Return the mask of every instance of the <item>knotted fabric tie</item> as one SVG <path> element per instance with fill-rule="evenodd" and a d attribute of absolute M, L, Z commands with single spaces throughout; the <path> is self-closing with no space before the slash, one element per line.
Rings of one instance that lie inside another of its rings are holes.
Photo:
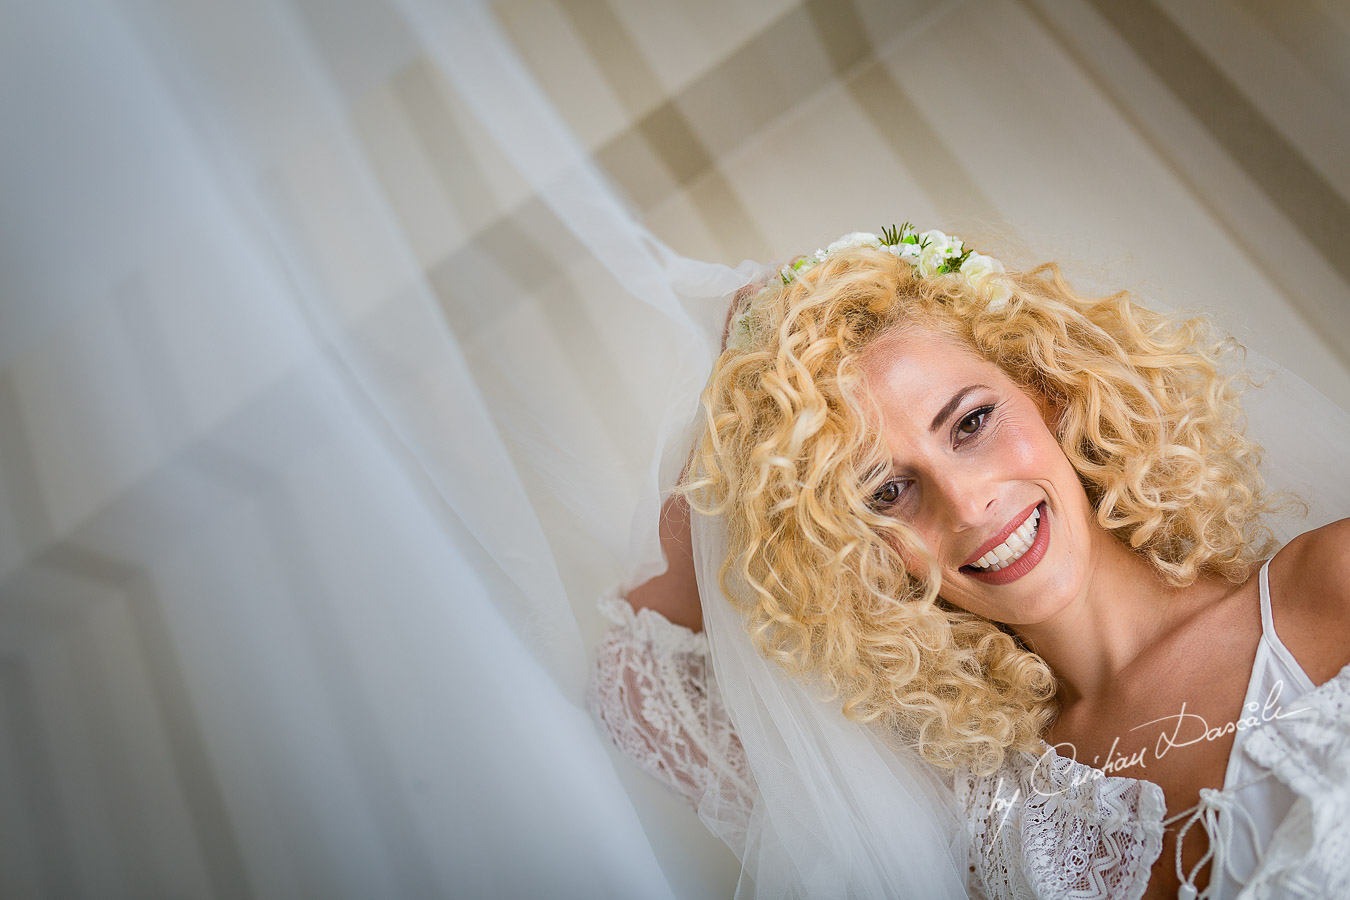
<path fill-rule="evenodd" d="M 1269 776 L 1269 771 L 1227 790 L 1200 789 L 1199 802 L 1194 806 L 1168 819 L 1163 823 L 1165 827 L 1189 815 L 1179 832 L 1176 841 L 1176 871 L 1181 884 L 1178 891 L 1178 900 L 1207 900 L 1217 895 L 1218 886 L 1224 872 L 1229 872 L 1235 879 L 1242 881 L 1230 868 L 1235 813 L 1240 813 L 1252 836 L 1253 843 L 1257 848 L 1258 861 L 1264 852 L 1256 823 L 1237 799 L 1236 792 Z M 1187 874 L 1183 869 L 1182 850 L 1185 835 L 1198 820 L 1208 836 L 1208 846 L 1204 855 Z M 1208 884 L 1204 892 L 1198 892 L 1194 880 L 1211 858 L 1215 861 Z"/>

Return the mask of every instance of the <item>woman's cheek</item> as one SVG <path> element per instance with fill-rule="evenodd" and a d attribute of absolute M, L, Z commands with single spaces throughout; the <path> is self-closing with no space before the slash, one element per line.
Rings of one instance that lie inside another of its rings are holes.
<path fill-rule="evenodd" d="M 886 541 L 898 555 L 907 574 L 914 578 L 924 580 L 930 576 L 930 570 L 926 549 L 929 545 L 916 530 L 909 528 L 911 534 L 907 539 L 897 534 L 889 535 Z"/>
<path fill-rule="evenodd" d="M 995 452 L 1009 463 L 1012 468 L 1018 471 L 1033 469 L 1039 460 L 1043 459 L 1048 448 L 1046 442 L 1038 439 L 1044 436 L 1054 446 L 1054 450 L 1062 456 L 1058 446 L 1048 434 L 1044 424 L 1037 420 L 1033 429 L 1016 417 L 1012 417 L 1011 421 L 1005 421 L 1005 427 L 1001 429 Z"/>

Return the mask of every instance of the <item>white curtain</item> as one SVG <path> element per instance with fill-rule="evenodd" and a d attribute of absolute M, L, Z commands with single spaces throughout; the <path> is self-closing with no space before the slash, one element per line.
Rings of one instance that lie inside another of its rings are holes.
<path fill-rule="evenodd" d="M 672 300 L 651 287 L 607 282 L 581 248 L 590 228 L 625 216 L 617 205 L 563 230 L 546 203 L 524 224 L 540 231 L 516 243 L 455 254 L 434 283 L 390 212 L 344 80 L 421 58 L 443 60 L 445 81 L 478 100 L 471 78 L 521 78 L 483 10 L 472 7 L 347 9 L 288 3 L 193 4 L 39 4 L 7 10 L 5 59 L 16 75 L 7 87 L 4 361 L 10 366 L 5 530 L 1 876 L 6 896 L 170 897 L 669 896 L 671 892 L 600 738 L 579 705 L 587 657 L 568 587 L 580 599 L 631 570 L 630 527 L 639 488 L 654 491 L 653 450 L 670 397 L 699 387 L 668 380 L 695 343 L 667 327 L 643 340 L 643 309 L 609 311 L 615 297 Z M 480 140 L 534 152 L 514 169 L 528 193 L 567 204 L 572 181 L 596 201 L 586 157 L 539 105 L 516 107 L 533 136 L 496 132 Z M 602 402 L 582 403 L 569 356 L 599 347 L 655 412 L 615 439 Z M 548 298 L 519 291 L 515 266 L 543 272 L 539 292 L 572 292 L 591 319 L 549 325 Z M 338 27 L 357 54 L 336 71 L 314 48 L 318 29 Z M 649 251 L 636 247 L 618 272 L 652 278 L 668 279 Z M 506 83 L 510 102 L 538 101 L 537 88 Z"/>
<path fill-rule="evenodd" d="M 611 752 L 579 706 L 599 592 L 654 570 L 658 489 L 671 483 L 727 293 L 754 271 L 690 262 L 781 255 L 905 218 L 1047 257 L 1108 261 L 1109 271 L 1079 269 L 1080 281 L 1125 284 L 1225 316 L 1242 337 L 1345 402 L 1345 267 L 1321 242 L 1346 216 L 1346 114 L 1290 116 L 1241 63 L 1259 40 L 1281 86 L 1350 97 L 1334 38 L 1304 57 L 1278 48 L 1311 38 L 1288 21 L 1350 28 L 1333 7 L 1305 0 L 1284 20 L 1253 1 L 1204 19 L 1143 6 L 1191 44 L 1158 61 L 1106 4 L 1086 2 L 764 2 L 658 9 L 635 3 L 258 0 L 190 4 L 170 0 L 3 0 L 0 4 L 0 893 L 7 897 L 182 897 L 697 896 L 732 889 L 736 869 L 686 811 Z M 1327 188 L 1292 211 L 1225 137 L 1243 122 L 1211 121 L 1169 70 L 1191 46 L 1270 130 L 1295 184 Z"/>

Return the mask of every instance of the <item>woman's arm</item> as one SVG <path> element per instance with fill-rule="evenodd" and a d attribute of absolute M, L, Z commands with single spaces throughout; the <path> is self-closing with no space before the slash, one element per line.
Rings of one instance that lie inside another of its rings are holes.
<path fill-rule="evenodd" d="M 707 641 L 702 634 L 702 610 L 695 574 L 689 506 L 681 496 L 672 496 L 662 507 L 659 534 L 668 570 L 628 592 L 626 597 L 608 596 L 600 607 L 616 624 L 603 637 L 597 650 L 586 703 L 611 741 L 638 764 L 697 808 L 706 803 L 720 823 L 718 833 L 734 847 L 748 823 L 754 787 L 742 746 L 711 677 Z"/>
<path fill-rule="evenodd" d="M 688 508 L 681 499 L 672 499 L 662 509 L 661 538 L 669 563 L 667 571 L 628 593 L 626 598 L 613 593 L 601 600 L 600 609 L 615 622 L 597 647 L 586 703 L 610 740 L 630 758 L 697 808 L 706 802 L 716 811 L 721 836 L 735 848 L 735 834 L 745 829 L 752 804 L 753 784 L 742 746 L 711 677 L 707 641 L 701 633 L 701 607 L 695 582 Z"/>
<path fill-rule="evenodd" d="M 662 507 L 659 528 L 661 545 L 667 560 L 667 570 L 630 591 L 626 597 L 634 609 L 648 608 L 660 613 L 671 622 L 697 632 L 702 630 L 702 611 L 695 573 L 690 521 L 690 510 L 687 502 L 681 495 L 673 495 Z"/>

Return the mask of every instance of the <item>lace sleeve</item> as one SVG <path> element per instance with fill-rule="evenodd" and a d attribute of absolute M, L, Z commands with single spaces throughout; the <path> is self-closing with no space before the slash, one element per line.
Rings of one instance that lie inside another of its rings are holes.
<path fill-rule="evenodd" d="M 672 623 L 659 613 L 646 608 L 635 611 L 616 591 L 601 598 L 598 608 L 615 624 L 600 641 L 587 694 L 587 706 L 615 745 L 652 775 L 685 798 L 705 820 L 731 842 L 725 826 L 741 832 L 749 817 L 754 792 L 744 752 L 709 674 L 707 637 Z"/>

